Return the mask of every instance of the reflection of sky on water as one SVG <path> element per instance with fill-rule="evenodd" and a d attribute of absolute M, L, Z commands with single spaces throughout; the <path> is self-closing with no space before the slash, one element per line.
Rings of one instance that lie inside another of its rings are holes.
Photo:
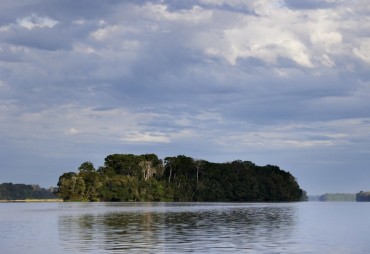
<path fill-rule="evenodd" d="M 167 203 L 46 203 L 0 204 L 0 253 L 12 254 L 27 253 L 43 254 L 88 253 L 98 254 L 115 253 L 280 253 L 288 254 L 303 253 L 346 253 L 357 254 L 370 253 L 369 235 L 370 231 L 370 203 L 341 203 L 306 202 L 287 204 L 225 204 L 209 203 L 203 204 Z"/>
<path fill-rule="evenodd" d="M 59 219 L 59 234 L 61 243 L 66 250 L 75 250 L 98 253 L 98 251 L 121 252 L 125 250 L 140 253 L 210 252 L 214 253 L 223 252 L 243 252 L 249 250 L 254 251 L 270 249 L 277 253 L 283 251 L 282 247 L 287 239 L 291 239 L 296 224 L 297 208 L 294 204 L 189 204 L 142 203 L 138 204 L 117 203 L 99 204 L 81 204 L 75 211 L 67 208 L 65 213 L 61 212 Z"/>

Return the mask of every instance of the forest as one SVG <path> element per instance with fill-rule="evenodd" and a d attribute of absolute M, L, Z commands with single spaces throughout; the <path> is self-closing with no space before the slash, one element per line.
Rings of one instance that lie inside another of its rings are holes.
<path fill-rule="evenodd" d="M 356 201 L 359 202 L 370 202 L 370 192 L 359 191 L 361 192 L 357 193 L 356 194 Z"/>
<path fill-rule="evenodd" d="M 161 159 L 155 154 L 136 155 L 132 154 L 113 154 L 106 157 L 104 165 L 96 169 L 91 162 L 83 162 L 76 172 L 68 172 L 61 175 L 57 185 L 57 195 L 65 201 L 152 201 L 197 202 L 203 201 L 208 202 L 214 201 L 223 202 L 283 202 L 307 200 L 307 195 L 299 186 L 296 180 L 290 173 L 272 165 L 258 166 L 251 162 L 238 160 L 224 163 L 215 163 L 189 157 L 182 155 Z"/>
<path fill-rule="evenodd" d="M 47 190 L 43 188 L 42 188 L 38 185 L 17 184 L 9 183 L 3 183 L 1 184 L 0 185 L 0 200 L 15 200 L 36 199 L 50 199 L 55 198 L 55 196 L 51 190 Z"/>

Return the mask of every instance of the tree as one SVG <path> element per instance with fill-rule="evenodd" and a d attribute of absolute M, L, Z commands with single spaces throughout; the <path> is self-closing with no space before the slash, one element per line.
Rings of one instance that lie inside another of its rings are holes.
<path fill-rule="evenodd" d="M 102 183 L 100 174 L 91 168 L 87 170 L 79 171 L 78 176 L 83 179 L 85 186 L 85 190 L 84 197 L 90 201 L 98 201 L 99 199 L 99 190 L 102 186 L 103 184 Z"/>
<path fill-rule="evenodd" d="M 84 162 L 78 169 L 78 173 L 70 172 L 60 176 L 58 184 L 58 194 L 65 200 L 88 201 L 210 201 L 236 201 L 240 202 L 253 201 L 298 201 L 304 198 L 305 193 L 299 186 L 295 178 L 289 173 L 274 165 L 258 166 L 251 162 L 238 160 L 224 163 L 214 163 L 181 155 L 170 157 L 165 157 L 164 163 L 154 154 L 135 155 L 131 154 L 114 154 L 106 157 L 104 165 L 95 170 L 94 165 L 90 162 Z"/>
<path fill-rule="evenodd" d="M 79 172 L 94 172 L 96 171 L 94 167 L 93 163 L 92 163 L 88 161 L 83 163 L 82 163 L 80 167 L 78 168 L 79 170 Z"/>
<path fill-rule="evenodd" d="M 64 200 L 81 201 L 86 200 L 85 194 L 86 186 L 84 180 L 77 174 L 73 172 L 68 172 L 70 173 L 65 173 L 59 178 L 58 185 L 58 196 L 62 198 Z"/>
<path fill-rule="evenodd" d="M 161 176 L 163 169 L 162 170 L 163 164 L 162 166 L 162 161 L 158 159 L 157 155 L 153 154 L 145 154 L 140 156 L 143 158 L 139 164 L 140 165 L 142 169 L 142 173 L 145 181 L 146 181 L 156 175 Z"/>
<path fill-rule="evenodd" d="M 105 162 L 105 167 L 113 169 L 113 171 L 117 174 L 131 176 L 136 176 L 140 178 L 142 177 L 142 172 L 141 168 L 139 164 L 143 159 L 141 156 L 137 156 L 132 154 L 113 154 L 115 155 L 110 155 L 106 157 Z"/>
<path fill-rule="evenodd" d="M 198 160 L 194 160 L 194 164 L 196 168 L 196 182 L 198 186 L 199 180 L 199 175 L 200 171 L 205 163 L 205 161 L 204 160 L 196 159 Z"/>

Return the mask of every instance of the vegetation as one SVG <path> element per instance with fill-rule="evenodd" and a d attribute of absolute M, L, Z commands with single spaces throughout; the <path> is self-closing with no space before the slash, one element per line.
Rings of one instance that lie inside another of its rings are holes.
<path fill-rule="evenodd" d="M 154 154 L 135 155 L 131 154 L 114 154 L 106 157 L 104 165 L 96 170 L 91 162 L 85 162 L 78 168 L 78 172 L 71 172 L 65 173 L 59 177 L 57 193 L 59 197 L 66 201 L 228 201 L 244 201 L 263 202 L 296 201 L 307 198 L 306 193 L 301 190 L 295 178 L 288 172 L 282 170 L 276 166 L 269 165 L 261 167 L 247 161 L 236 161 L 224 163 L 214 163 L 181 155 L 174 157 L 167 157 L 162 161 Z"/>
<path fill-rule="evenodd" d="M 322 194 L 319 198 L 319 201 L 326 201 L 324 202 L 331 201 L 348 202 L 355 202 L 356 200 L 356 196 L 355 194 L 345 193 L 339 193 L 331 194 L 327 193 L 323 195 Z"/>
<path fill-rule="evenodd" d="M 360 192 L 356 194 L 356 201 L 359 202 L 370 202 L 370 192 L 368 192 L 360 191 Z"/>
<path fill-rule="evenodd" d="M 47 190 L 37 185 L 16 184 L 10 183 L 3 183 L 1 184 L 0 185 L 0 200 L 16 200 L 37 199 L 51 199 L 55 198 L 55 196 L 51 190 Z"/>

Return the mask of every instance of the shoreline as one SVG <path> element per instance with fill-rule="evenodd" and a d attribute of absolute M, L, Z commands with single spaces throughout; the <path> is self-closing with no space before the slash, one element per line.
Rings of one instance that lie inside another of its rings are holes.
<path fill-rule="evenodd" d="M 0 203 L 34 203 L 51 202 L 63 202 L 63 200 L 61 199 L 27 199 L 23 200 L 0 200 Z"/>

